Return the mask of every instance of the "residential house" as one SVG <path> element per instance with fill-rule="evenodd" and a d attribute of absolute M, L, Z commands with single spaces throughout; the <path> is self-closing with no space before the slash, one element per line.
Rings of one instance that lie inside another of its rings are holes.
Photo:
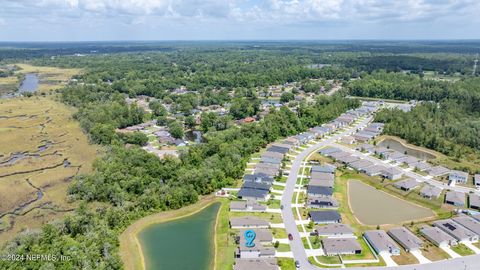
<path fill-rule="evenodd" d="M 338 208 L 339 204 L 338 204 L 337 200 L 332 197 L 316 196 L 308 196 L 307 203 L 307 207 L 314 208 Z"/>
<path fill-rule="evenodd" d="M 436 245 L 440 247 L 444 247 L 455 246 L 458 244 L 457 240 L 442 230 L 436 227 L 426 226 L 425 226 L 420 229 L 420 232 L 423 236 Z"/>
<path fill-rule="evenodd" d="M 276 258 L 270 258 L 242 259 L 238 258 L 236 259 L 235 260 L 235 264 L 233 267 L 234 270 L 280 270 Z"/>
<path fill-rule="evenodd" d="M 255 173 L 253 174 L 245 174 L 243 178 L 243 181 L 246 182 L 255 182 L 268 183 L 272 184 L 274 180 L 275 179 L 271 176 L 266 174 L 260 173 Z"/>
<path fill-rule="evenodd" d="M 455 170 L 451 170 L 449 174 L 449 181 L 451 181 L 457 183 L 465 184 L 467 183 L 469 174 L 466 172 Z"/>
<path fill-rule="evenodd" d="M 408 165 L 419 171 L 426 171 L 433 167 L 429 164 L 423 161 L 419 161 L 419 162 L 411 164 Z"/>
<path fill-rule="evenodd" d="M 236 217 L 230 218 L 230 226 L 232 229 L 253 228 L 269 228 L 270 226 L 269 222 L 260 218 L 250 216 L 246 216 L 244 217 Z"/>
<path fill-rule="evenodd" d="M 336 158 L 336 161 L 343 163 L 348 165 L 356 161 L 358 161 L 361 159 L 355 156 L 347 155 L 349 156 L 347 156 Z"/>
<path fill-rule="evenodd" d="M 375 166 L 368 167 L 363 169 L 363 171 L 366 175 L 370 176 L 374 176 L 381 175 L 383 171 L 387 169 L 388 168 L 382 165 L 373 165 Z"/>
<path fill-rule="evenodd" d="M 311 174 L 310 178 L 313 180 L 334 180 L 334 174 L 330 173 L 320 172 L 313 171 Z"/>
<path fill-rule="evenodd" d="M 374 152 L 375 146 L 370 144 L 364 144 L 366 143 L 359 145 L 361 146 L 356 147 L 356 150 L 363 152 L 375 153 Z"/>
<path fill-rule="evenodd" d="M 353 229 L 349 226 L 350 225 L 340 223 L 337 223 L 333 224 L 328 224 L 320 226 L 316 226 L 315 229 L 316 234 L 321 237 L 338 238 L 353 238 L 355 237 Z"/>
<path fill-rule="evenodd" d="M 392 180 L 396 180 L 402 177 L 403 173 L 401 170 L 395 167 L 388 167 L 388 168 L 383 170 L 381 173 L 381 175 L 388 179 Z"/>
<path fill-rule="evenodd" d="M 460 216 L 452 218 L 453 221 L 459 224 L 463 227 L 469 230 L 474 233 L 478 236 L 480 236 L 480 222 L 468 216 Z"/>
<path fill-rule="evenodd" d="M 450 204 L 457 206 L 464 206 L 465 204 L 465 195 L 463 192 L 453 191 L 447 191 L 445 197 L 445 203 Z"/>
<path fill-rule="evenodd" d="M 329 164 L 326 163 L 322 165 L 313 165 L 311 169 L 312 174 L 314 172 L 328 173 L 333 174 L 334 174 L 336 170 L 336 166 Z"/>
<path fill-rule="evenodd" d="M 437 199 L 441 195 L 442 189 L 436 186 L 434 186 L 429 184 L 425 184 L 425 185 L 420 191 L 420 195 L 424 197 L 424 198 L 433 199 L 431 198 Z"/>
<path fill-rule="evenodd" d="M 316 224 L 324 224 L 337 223 L 341 223 L 341 217 L 337 210 L 325 210 L 323 211 L 309 211 L 309 216 L 311 220 L 312 221 Z"/>
<path fill-rule="evenodd" d="M 268 229 L 254 229 L 252 230 L 256 233 L 255 240 L 258 241 L 254 243 L 259 243 L 263 245 L 267 244 L 271 244 L 273 241 L 273 236 L 270 230 Z M 243 237 L 246 231 L 252 229 L 240 229 L 240 235 L 239 233 L 240 238 L 245 238 Z"/>
<path fill-rule="evenodd" d="M 409 191 L 419 186 L 419 182 L 412 178 L 406 178 L 408 179 L 401 180 L 397 182 L 394 183 L 394 186 L 400 189 L 405 191 Z"/>
<path fill-rule="evenodd" d="M 260 182 L 255 182 L 247 181 L 245 182 L 244 182 L 237 195 L 238 198 L 248 200 L 257 200 L 266 201 L 268 198 L 271 187 L 271 184 L 264 183 Z"/>
<path fill-rule="evenodd" d="M 408 252 L 415 251 L 419 251 L 423 244 L 422 240 L 416 236 L 410 231 L 404 227 L 399 227 L 388 230 L 388 234 L 397 242 Z"/>
<path fill-rule="evenodd" d="M 341 138 L 340 141 L 341 143 L 348 144 L 354 144 L 356 141 L 354 137 L 350 136 L 345 136 Z"/>
<path fill-rule="evenodd" d="M 480 174 L 475 174 L 473 179 L 474 183 L 474 184 L 476 187 L 480 187 Z"/>
<path fill-rule="evenodd" d="M 469 193 L 469 206 L 470 208 L 480 210 L 480 195 L 479 195 L 475 193 L 471 193 L 470 195 Z"/>
<path fill-rule="evenodd" d="M 450 171 L 450 170 L 442 166 L 434 166 L 436 167 L 431 167 L 431 168 L 427 170 L 428 174 L 434 177 L 437 177 L 448 174 Z"/>
<path fill-rule="evenodd" d="M 478 241 L 479 236 L 450 219 L 445 219 L 447 220 L 439 220 L 434 222 L 433 224 L 436 228 L 437 227 L 453 237 L 459 242 L 469 241 L 470 242 L 474 242 Z"/>
<path fill-rule="evenodd" d="M 476 187 L 480 187 L 480 174 L 475 174 L 473 177 L 473 183 Z"/>
<path fill-rule="evenodd" d="M 333 192 L 333 188 L 332 187 L 318 186 L 314 186 L 310 185 L 308 186 L 307 187 L 307 195 L 310 196 L 321 197 L 332 196 Z"/>
<path fill-rule="evenodd" d="M 343 255 L 356 254 L 361 254 L 362 250 L 360 245 L 356 239 L 357 238 L 322 238 L 322 244 L 324 251 L 327 256 Z"/>
<path fill-rule="evenodd" d="M 324 148 L 318 151 L 321 155 L 328 156 L 336 152 L 341 152 L 343 151 L 337 148 L 331 147 L 327 147 L 325 148 Z"/>
<path fill-rule="evenodd" d="M 366 160 L 357 160 L 357 161 L 349 163 L 349 167 L 350 167 L 358 171 L 363 172 L 365 171 L 365 169 L 374 165 L 374 163 L 370 161 Z"/>
<path fill-rule="evenodd" d="M 311 179 L 310 178 L 309 185 L 314 186 L 330 187 L 333 188 L 334 186 L 334 180 L 320 179 Z"/>
<path fill-rule="evenodd" d="M 400 255 L 400 249 L 394 241 L 389 237 L 385 231 L 381 230 L 369 230 L 364 232 L 364 236 L 376 253 L 380 255 Z"/>
<path fill-rule="evenodd" d="M 245 201 L 231 201 L 230 204 L 230 211 L 233 212 L 265 212 L 267 208 L 267 206 L 260 204 L 253 200 L 249 200 Z"/>

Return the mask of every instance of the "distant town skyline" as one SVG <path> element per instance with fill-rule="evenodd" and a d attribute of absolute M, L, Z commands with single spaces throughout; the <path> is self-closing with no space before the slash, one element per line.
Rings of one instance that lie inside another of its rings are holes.
<path fill-rule="evenodd" d="M 480 1 L 470 0 L 409 0 L 403 1 L 383 0 L 198 0 L 29 0 L 2 0 L 0 6 L 0 41 L 78 41 L 139 40 L 327 40 L 354 39 L 480 39 Z"/>

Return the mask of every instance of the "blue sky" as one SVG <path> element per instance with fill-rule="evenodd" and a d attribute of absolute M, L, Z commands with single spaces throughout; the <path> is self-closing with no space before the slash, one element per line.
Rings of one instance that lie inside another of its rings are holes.
<path fill-rule="evenodd" d="M 96 40 L 233 40 L 260 39 L 264 40 L 295 39 L 321 40 L 330 39 L 480 39 L 480 0 L 475 0 L 0 0 L 0 41 L 73 41 Z"/>

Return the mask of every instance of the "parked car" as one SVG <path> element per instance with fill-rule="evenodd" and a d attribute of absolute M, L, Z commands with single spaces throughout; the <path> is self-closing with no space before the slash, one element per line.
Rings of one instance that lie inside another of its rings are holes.
<path fill-rule="evenodd" d="M 296 260 L 295 263 L 296 268 L 300 268 L 300 264 L 298 260 Z"/>
<path fill-rule="evenodd" d="M 281 204 L 280 209 L 283 210 L 284 208 L 283 204 L 282 206 Z"/>
<path fill-rule="evenodd" d="M 293 239 L 293 237 L 291 233 L 288 234 L 288 238 L 291 242 Z"/>

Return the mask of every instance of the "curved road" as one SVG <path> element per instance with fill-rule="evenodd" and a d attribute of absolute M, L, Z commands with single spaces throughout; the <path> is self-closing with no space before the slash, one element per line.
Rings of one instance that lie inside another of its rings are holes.
<path fill-rule="evenodd" d="M 282 215 L 286 231 L 293 235 L 293 240 L 289 243 L 295 260 L 299 262 L 299 269 L 312 270 L 317 270 L 323 268 L 310 264 L 295 220 L 292 205 L 292 200 L 296 183 L 298 178 L 298 174 L 304 159 L 312 152 L 326 146 L 332 145 L 339 146 L 335 144 L 335 141 L 344 136 L 350 134 L 359 128 L 366 126 L 373 118 L 370 116 L 353 126 L 338 134 L 326 139 L 304 150 L 298 154 L 292 164 L 281 202 L 283 206 Z M 469 270 L 480 269 L 480 255 L 473 255 L 464 257 L 434 262 L 426 264 L 421 264 L 400 266 L 396 266 L 394 270 Z M 368 267 L 368 269 L 377 269 L 379 270 L 392 269 L 392 267 Z M 349 269 L 366 270 L 366 267 L 355 267 Z M 457 188 L 464 192 L 468 190 L 462 188 Z M 366 157 L 366 159 L 374 159 L 371 157 Z M 430 183 L 435 180 L 428 179 Z M 349 151 L 355 151 L 351 149 Z"/>

